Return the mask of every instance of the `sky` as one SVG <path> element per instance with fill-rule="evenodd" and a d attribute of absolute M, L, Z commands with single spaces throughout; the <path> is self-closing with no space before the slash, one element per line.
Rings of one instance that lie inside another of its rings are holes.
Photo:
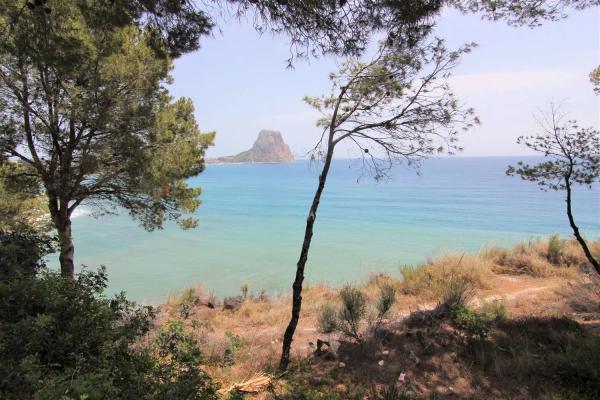
<path fill-rule="evenodd" d="M 464 57 L 451 78 L 451 85 L 458 99 L 475 110 L 483 124 L 461 136 L 462 156 L 494 156 L 531 154 L 528 149 L 516 143 L 516 137 L 537 133 L 536 118 L 554 102 L 571 119 L 576 119 L 584 126 L 600 127 L 600 97 L 594 94 L 588 76 L 591 70 L 600 64 L 600 8 L 587 10 L 571 12 L 568 18 L 557 22 L 547 22 L 535 29 L 510 27 L 503 21 L 493 22 L 481 20 L 478 15 L 463 15 L 453 10 L 445 10 L 437 22 L 436 35 L 445 39 L 451 49 L 473 40 L 480 46 Z M 215 145 L 208 150 L 207 157 L 214 157 L 235 154 L 251 147 L 261 129 L 279 130 L 297 158 L 304 157 L 318 139 L 320 131 L 315 124 L 318 114 L 301 100 L 306 95 L 315 96 L 329 92 L 328 74 L 336 69 L 339 58 L 323 57 L 297 61 L 293 69 L 286 68 L 290 53 L 288 40 L 284 35 L 258 34 L 247 21 L 234 20 L 218 24 L 220 29 L 201 41 L 201 49 L 176 60 L 173 72 L 174 82 L 170 88 L 173 95 L 190 97 L 195 104 L 197 120 L 201 131 L 216 131 Z M 336 157 L 352 157 L 351 153 L 342 147 Z"/>

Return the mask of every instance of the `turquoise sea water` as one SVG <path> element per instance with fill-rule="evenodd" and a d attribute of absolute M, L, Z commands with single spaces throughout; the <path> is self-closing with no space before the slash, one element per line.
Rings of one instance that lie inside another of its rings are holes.
<path fill-rule="evenodd" d="M 325 282 L 339 284 L 364 278 L 374 271 L 386 271 L 397 275 L 399 264 L 416 264 L 445 251 L 476 251 L 490 244 L 508 245 L 526 239 L 556 233 L 566 236 L 570 233 L 564 209 L 563 193 L 540 191 L 536 185 L 505 175 L 506 165 L 519 159 L 494 157 L 490 158 L 450 158 L 429 160 L 423 165 L 420 177 L 411 169 L 399 167 L 394 170 L 390 181 L 377 183 L 367 176 L 357 181 L 361 174 L 360 163 L 344 160 L 334 161 L 320 207 L 306 273 L 308 283 Z M 220 296 L 239 293 L 240 284 L 248 283 L 255 292 L 265 287 L 270 293 L 288 292 L 294 275 L 308 209 L 316 186 L 320 165 L 304 161 L 290 164 L 209 165 L 204 173 L 191 180 L 191 184 L 201 186 L 203 203 L 197 213 L 200 223 L 198 229 L 185 231 L 172 224 L 159 231 L 146 232 L 126 214 L 93 218 L 83 209 L 73 221 L 77 263 L 93 267 L 104 264 L 108 268 L 111 292 L 126 291 L 131 298 L 146 302 L 160 302 L 169 294 L 196 283 L 212 289 Z M 581 189 L 575 193 L 575 216 L 585 234 L 590 237 L 600 236 L 600 192 Z"/>

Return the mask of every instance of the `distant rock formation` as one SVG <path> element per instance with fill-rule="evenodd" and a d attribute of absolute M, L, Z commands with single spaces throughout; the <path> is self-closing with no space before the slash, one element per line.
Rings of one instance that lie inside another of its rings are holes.
<path fill-rule="evenodd" d="M 284 142 L 280 131 L 265 130 L 261 130 L 252 148 L 248 150 L 233 156 L 228 156 L 207 160 L 210 163 L 283 163 L 294 162 L 294 157 L 290 150 L 289 146 Z"/>

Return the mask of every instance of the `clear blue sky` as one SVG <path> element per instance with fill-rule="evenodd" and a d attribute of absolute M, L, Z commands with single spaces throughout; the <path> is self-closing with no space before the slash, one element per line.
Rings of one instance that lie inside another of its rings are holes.
<path fill-rule="evenodd" d="M 565 20 L 547 23 L 536 29 L 508 27 L 505 22 L 482 21 L 477 15 L 463 15 L 448 9 L 438 21 L 437 34 L 447 39 L 449 47 L 459 47 L 463 42 L 475 41 L 480 45 L 474 52 L 465 56 L 456 71 L 452 86 L 459 99 L 475 108 L 483 124 L 462 136 L 465 156 L 527 154 L 526 150 L 514 143 L 518 135 L 534 133 L 536 126 L 534 115 L 547 108 L 550 102 L 560 103 L 569 116 L 588 126 L 600 127 L 600 96 L 595 96 L 588 78 L 589 72 L 600 63 L 600 12 L 597 8 L 573 13 Z M 314 144 L 320 132 L 315 126 L 316 113 L 302 101 L 303 95 L 318 95 L 329 91 L 328 73 L 335 69 L 336 60 L 330 57 L 297 62 L 294 70 L 286 69 L 289 48 L 286 36 L 258 35 L 247 22 L 232 21 L 220 24 L 221 31 L 203 39 L 201 49 L 176 61 L 173 73 L 175 80 L 171 90 L 174 95 L 193 98 L 200 127 L 203 131 L 216 130 L 216 145 L 207 152 L 211 157 L 238 153 L 250 147 L 261 129 L 279 129 L 296 155 L 301 156 Z M 342 151 L 337 156 L 348 156 Z"/>

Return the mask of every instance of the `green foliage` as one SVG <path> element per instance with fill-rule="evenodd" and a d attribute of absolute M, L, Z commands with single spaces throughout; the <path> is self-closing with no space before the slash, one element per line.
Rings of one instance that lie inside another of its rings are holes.
<path fill-rule="evenodd" d="M 45 265 L 43 257 L 54 252 L 55 242 L 52 238 L 44 234 L 31 229 L 26 229 L 22 226 L 19 232 L 7 232 L 0 230 L 0 282 L 5 282 L 23 275 L 31 277 L 35 276 Z"/>
<path fill-rule="evenodd" d="M 195 305 L 197 305 L 199 300 L 195 293 L 194 288 L 189 288 L 184 290 L 181 295 L 179 301 L 179 313 L 181 318 L 186 319 L 188 318 L 191 312 Z"/>
<path fill-rule="evenodd" d="M 592 71 L 589 76 L 590 82 L 592 83 L 594 92 L 597 94 L 600 94 L 600 65 L 593 70 Z"/>
<path fill-rule="evenodd" d="M 548 246 L 547 255 L 548 261 L 557 266 L 560 262 L 561 257 L 564 246 L 564 242 L 560 239 L 558 235 L 551 235 L 548 242 Z"/>
<path fill-rule="evenodd" d="M 415 398 L 410 396 L 407 392 L 406 387 L 399 388 L 396 384 L 396 382 L 393 382 L 379 391 L 372 389 L 370 394 L 367 400 L 409 400 Z"/>
<path fill-rule="evenodd" d="M 0 162 L 0 229 L 6 231 L 16 231 L 25 229 L 29 227 L 42 231 L 47 229 L 50 222 L 47 216 L 47 201 L 46 197 L 42 195 L 42 184 L 29 168 L 22 164 L 10 161 Z"/>
<path fill-rule="evenodd" d="M 338 325 L 337 316 L 337 312 L 331 304 L 327 303 L 321 309 L 318 318 L 318 331 L 322 333 L 332 333 L 337 329 Z"/>
<path fill-rule="evenodd" d="M 156 340 L 146 346 L 140 345 L 140 340 L 150 329 L 154 313 L 152 307 L 140 307 L 127 300 L 123 294 L 110 299 L 103 295 L 107 280 L 104 268 L 96 272 L 83 271 L 75 280 L 64 279 L 54 272 L 42 270 L 38 276 L 20 275 L 0 283 L 0 397 L 7 400 L 48 399 L 77 399 L 84 398 L 92 400 L 133 399 L 157 400 L 170 399 L 215 399 L 214 388 L 208 376 L 198 368 L 201 358 L 196 343 L 182 332 L 182 324 L 168 324 L 158 335 Z"/>
<path fill-rule="evenodd" d="M 184 331 L 185 326 L 182 321 L 169 321 L 161 328 L 156 339 L 154 346 L 158 354 L 158 358 L 151 376 L 158 384 L 155 389 L 153 395 L 155 399 L 186 399 L 211 400 L 217 398 L 214 387 L 209 376 L 199 367 L 202 361 L 202 354 L 195 339 Z"/>
<path fill-rule="evenodd" d="M 487 337 L 491 328 L 493 322 L 493 318 L 486 314 L 478 312 L 464 305 L 458 305 L 451 309 L 453 320 L 464 332 L 468 339 L 476 338 L 483 339 Z"/>
<path fill-rule="evenodd" d="M 367 313 L 367 300 L 364 294 L 357 288 L 350 286 L 345 286 L 340 292 L 341 307 L 338 314 L 338 329 L 347 336 L 359 342 L 363 341 L 360 333 L 360 326 Z"/>
<path fill-rule="evenodd" d="M 334 391 L 330 389 L 325 387 L 321 388 L 317 387 L 312 387 L 309 385 L 296 382 L 291 382 L 289 390 L 282 398 L 286 400 L 341 400 L 345 397 L 343 397 Z"/>
<path fill-rule="evenodd" d="M 570 8 L 577 10 L 593 7 L 598 5 L 598 0 L 565 0 L 543 1 L 519 0 L 448 0 L 448 4 L 464 12 L 482 13 L 483 18 L 491 20 L 506 20 L 509 25 L 537 27 L 541 25 L 543 21 L 555 21 L 566 17 L 565 11 Z"/>
<path fill-rule="evenodd" d="M 482 313 L 492 320 L 497 322 L 504 320 L 507 316 L 507 309 L 506 304 L 498 300 L 495 300 L 490 302 L 483 302 L 481 310 Z"/>
<path fill-rule="evenodd" d="M 584 399 L 596 399 L 600 398 L 600 362 L 597 361 L 600 354 L 600 337 L 593 335 L 582 335 L 571 341 L 562 352 L 551 352 L 548 356 L 548 368 L 546 372 L 553 377 L 557 377 L 560 382 L 561 386 L 572 392 L 579 394 Z"/>
<path fill-rule="evenodd" d="M 518 139 L 518 143 L 523 144 L 527 147 L 543 155 L 547 159 L 535 165 L 530 165 L 520 162 L 515 166 L 508 166 L 507 175 L 516 175 L 525 180 L 536 182 L 542 190 L 568 190 L 573 183 L 591 187 L 600 175 L 600 134 L 597 129 L 580 127 L 576 121 L 563 121 L 557 110 L 553 108 L 550 115 L 546 117 L 545 122 L 540 126 L 541 132 L 534 136 L 522 136 Z"/>
<path fill-rule="evenodd" d="M 225 331 L 225 336 L 229 339 L 230 343 L 230 345 L 228 349 L 233 356 L 234 356 L 237 351 L 244 347 L 244 341 L 242 337 L 233 333 L 229 331 L 227 331 L 226 333 Z"/>
<path fill-rule="evenodd" d="M 157 44 L 154 39 L 158 28 L 141 29 L 143 11 L 138 6 L 126 6 L 127 2 L 60 0 L 50 2 L 51 12 L 25 7 L 25 1 L 0 0 L 0 159 L 17 159 L 28 166 L 27 171 L 43 184 L 52 221 L 61 238 L 61 249 L 71 258 L 70 216 L 81 203 L 90 203 L 107 212 L 114 212 L 116 205 L 124 208 L 148 230 L 160 228 L 168 218 L 177 221 L 184 227 L 193 227 L 196 222 L 182 214 L 191 214 L 198 206 L 200 189 L 187 187 L 187 179 L 203 171 L 204 152 L 213 142 L 214 133 L 201 133 L 196 124 L 191 99 L 171 99 L 167 90 L 173 61 L 161 52 L 169 52 L 169 46 L 187 48 L 185 34 L 190 34 L 192 42 L 196 40 L 191 22 L 180 41 L 170 36 Z M 167 6 L 166 14 L 177 14 L 183 6 L 176 2 L 169 6 L 162 0 L 154 4 L 157 11 Z"/>
<path fill-rule="evenodd" d="M 393 285 L 388 282 L 384 282 L 380 287 L 380 291 L 377 300 L 376 304 L 377 314 L 377 318 L 379 319 L 383 318 L 388 315 L 389 312 L 396 301 L 396 289 Z"/>
<path fill-rule="evenodd" d="M 467 276 L 459 274 L 449 274 L 448 279 L 443 288 L 442 294 L 441 303 L 447 310 L 451 310 L 463 306 L 467 304 L 474 294 L 474 287 L 471 279 Z"/>

